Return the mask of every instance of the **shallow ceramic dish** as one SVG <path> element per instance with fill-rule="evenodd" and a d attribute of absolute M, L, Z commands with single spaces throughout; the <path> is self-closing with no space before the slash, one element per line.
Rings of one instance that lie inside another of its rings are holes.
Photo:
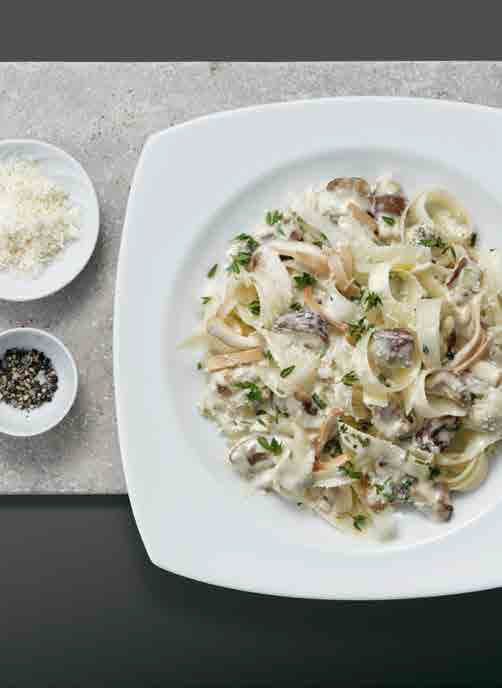
<path fill-rule="evenodd" d="M 490 588 L 502 584 L 502 556 L 495 540 L 502 527 L 502 466 L 494 458 L 487 481 L 474 493 L 455 497 L 456 515 L 448 524 L 437 524 L 411 512 L 400 515 L 398 539 L 382 544 L 341 534 L 307 512 L 296 510 L 275 497 L 251 497 L 226 462 L 224 444 L 213 425 L 200 418 L 196 406 L 203 383 L 196 370 L 196 353 L 177 348 L 197 323 L 197 298 L 200 284 L 210 266 L 221 259 L 226 241 L 263 216 L 264 209 L 280 206 L 287 194 L 324 179 L 349 175 L 371 178 L 391 171 L 410 195 L 423 186 L 442 185 L 457 195 L 472 214 L 485 246 L 501 245 L 502 183 L 499 168 L 502 157 L 502 112 L 484 107 L 418 99 L 344 98 L 271 105 L 208 116 L 154 135 L 148 140 L 138 164 L 127 209 L 117 280 L 114 341 L 116 394 L 121 448 L 128 489 L 137 524 L 151 560 L 165 569 L 210 583 L 262 593 L 317 598 L 368 599 L 428 596 Z"/>
<path fill-rule="evenodd" d="M 25 349 L 35 349 L 40 351 L 50 358 L 58 378 L 58 387 L 52 400 L 35 409 L 28 411 L 17 409 L 5 403 L 0 401 L 0 433 L 23 437 L 38 435 L 49 430 L 58 424 L 67 415 L 73 404 L 78 390 L 78 374 L 76 365 L 72 355 L 63 343 L 53 335 L 45 331 L 33 328 L 16 328 L 5 331 L 0 334 L 0 360 L 8 349 L 14 348 Z"/>
<path fill-rule="evenodd" d="M 72 204 L 79 208 L 79 238 L 67 244 L 62 252 L 36 277 L 18 275 L 10 270 L 0 270 L 0 299 L 12 301 L 26 301 L 47 296 L 63 288 L 79 274 L 88 262 L 94 250 L 99 232 L 99 208 L 97 196 L 90 178 L 80 164 L 66 152 L 55 146 L 41 141 L 21 140 L 0 140 L 0 160 L 13 157 L 37 162 L 41 171 L 65 190 L 68 194 Z"/>

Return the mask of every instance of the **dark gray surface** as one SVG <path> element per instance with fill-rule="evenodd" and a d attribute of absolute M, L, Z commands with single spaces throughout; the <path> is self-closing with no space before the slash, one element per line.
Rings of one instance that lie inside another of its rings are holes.
<path fill-rule="evenodd" d="M 162 571 L 148 562 L 133 522 L 126 497 L 73 497 L 1 497 L 0 640 L 2 688 L 32 686 L 139 686 L 233 686 L 420 686 L 466 686 L 495 685 L 501 681 L 498 609 L 502 599 L 502 591 L 430 600 L 365 603 L 308 601 L 266 597 L 225 590 L 189 581 Z"/>

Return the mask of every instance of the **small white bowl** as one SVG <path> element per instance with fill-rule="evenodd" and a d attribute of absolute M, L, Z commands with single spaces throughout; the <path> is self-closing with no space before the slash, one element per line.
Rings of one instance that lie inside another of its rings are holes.
<path fill-rule="evenodd" d="M 47 176 L 65 190 L 69 196 L 71 203 L 79 209 L 79 237 L 74 241 L 69 242 L 58 256 L 44 268 L 42 272 L 36 277 L 20 275 L 9 269 L 0 271 L 0 299 L 12 301 L 26 301 L 45 297 L 63 288 L 79 274 L 88 262 L 94 250 L 99 232 L 99 206 L 97 196 L 91 180 L 81 165 L 74 158 L 58 147 L 41 141 L 31 140 L 0 140 L 0 161 L 11 157 L 37 162 L 42 173 Z"/>
<path fill-rule="evenodd" d="M 58 387 L 52 400 L 43 404 L 38 408 L 28 411 L 15 408 L 0 400 L 0 433 L 16 436 L 34 436 L 47 431 L 57 425 L 66 415 L 72 406 L 76 397 L 78 386 L 78 371 L 73 357 L 64 344 L 54 336 L 45 331 L 33 328 L 15 328 L 0 333 L 0 359 L 2 359 L 7 349 L 15 348 L 24 349 L 35 349 L 44 353 L 51 361 L 58 377 Z"/>

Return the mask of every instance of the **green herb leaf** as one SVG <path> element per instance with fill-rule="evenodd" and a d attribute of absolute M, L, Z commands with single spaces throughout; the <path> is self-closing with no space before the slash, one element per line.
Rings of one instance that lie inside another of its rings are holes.
<path fill-rule="evenodd" d="M 322 410 L 326 408 L 328 404 L 315 393 L 312 394 L 312 399 L 314 403 L 318 406 L 318 408 Z"/>
<path fill-rule="evenodd" d="M 394 218 L 387 216 L 382 216 L 382 219 L 385 223 L 386 224 L 390 226 L 394 226 L 396 221 L 395 220 Z"/>
<path fill-rule="evenodd" d="M 249 252 L 239 252 L 233 256 L 232 261 L 226 270 L 233 273 L 238 274 L 240 273 L 240 266 L 247 266 L 251 260 L 252 254 Z"/>
<path fill-rule="evenodd" d="M 431 237 L 425 237 L 419 240 L 417 244 L 433 249 L 437 249 L 441 250 L 442 255 L 449 251 L 452 253 L 453 259 L 456 259 L 456 254 L 454 248 L 450 245 L 444 242 L 440 236 L 436 235 L 432 235 Z"/>
<path fill-rule="evenodd" d="M 440 468 L 437 466 L 429 466 L 429 479 L 433 480 L 435 478 L 439 476 L 441 472 Z"/>
<path fill-rule="evenodd" d="M 248 304 L 248 308 L 250 311 L 254 316 L 259 316 L 260 314 L 260 302 L 257 300 L 255 300 Z"/>
<path fill-rule="evenodd" d="M 267 224 L 271 225 L 271 226 L 276 224 L 282 220 L 283 219 L 283 215 L 280 211 L 276 210 L 272 210 L 274 211 L 268 211 L 266 215 L 266 220 Z"/>
<path fill-rule="evenodd" d="M 359 379 L 357 375 L 354 371 L 350 371 L 344 375 L 341 380 L 343 384 L 348 386 L 352 386 L 357 383 Z"/>
<path fill-rule="evenodd" d="M 382 300 L 379 294 L 373 291 L 368 290 L 364 290 L 362 295 L 361 302 L 365 311 L 367 312 L 382 305 Z"/>
<path fill-rule="evenodd" d="M 301 304 L 297 302 L 293 302 L 290 307 L 292 310 L 297 311 L 302 311 L 303 309 L 302 305 Z"/>
<path fill-rule="evenodd" d="M 314 241 L 311 243 L 321 249 L 323 248 L 323 243 L 320 241 Z"/>
<path fill-rule="evenodd" d="M 207 296 L 203 296 L 202 298 L 201 296 L 202 303 L 205 305 L 209 303 L 212 299 L 212 297 Z"/>
<path fill-rule="evenodd" d="M 273 364 L 274 363 L 274 359 L 272 354 L 270 350 L 266 350 L 265 353 L 266 358 L 270 361 L 269 362 Z"/>
<path fill-rule="evenodd" d="M 244 389 L 248 390 L 246 397 L 249 401 L 261 403 L 263 400 L 262 393 L 259 387 L 255 383 L 249 382 L 241 382 L 233 384 L 235 385 L 233 386 L 239 389 Z"/>
<path fill-rule="evenodd" d="M 471 235 L 470 242 L 470 246 L 473 247 L 476 245 L 478 236 L 476 232 L 473 232 Z"/>
<path fill-rule="evenodd" d="M 374 328 L 374 325 L 370 324 L 364 317 L 357 321 L 349 323 L 347 323 L 349 328 L 349 334 L 355 341 L 357 343 L 365 333 Z"/>
<path fill-rule="evenodd" d="M 340 466 L 338 470 L 343 474 L 352 479 L 357 480 L 362 477 L 362 472 L 355 470 L 352 462 L 349 461 Z"/>
<path fill-rule="evenodd" d="M 245 241 L 247 246 L 248 251 L 252 253 L 258 248 L 259 244 L 251 235 L 245 233 L 241 233 L 234 239 L 237 241 Z"/>
<path fill-rule="evenodd" d="M 214 264 L 207 274 L 208 279 L 209 278 L 213 278 L 214 277 L 216 273 L 218 268 L 218 264 Z"/>
<path fill-rule="evenodd" d="M 296 366 L 294 365 L 293 365 L 281 370 L 280 375 L 281 378 L 285 378 L 288 376 L 295 370 Z"/>
<path fill-rule="evenodd" d="M 276 438 L 272 438 L 271 443 L 264 437 L 259 436 L 257 440 L 261 447 L 267 451 L 275 455 L 278 455 L 282 453 L 283 447 L 282 443 L 278 442 Z"/>
<path fill-rule="evenodd" d="M 423 345 L 422 349 L 424 354 L 427 355 L 430 353 L 430 350 L 428 346 L 427 345 Z"/>
<path fill-rule="evenodd" d="M 297 288 L 302 289 L 306 287 L 315 285 L 316 281 L 315 277 L 308 273 L 305 272 L 300 275 L 295 275 L 293 279 L 294 279 Z"/>
<path fill-rule="evenodd" d="M 353 522 L 354 528 L 355 528 L 359 531 L 361 531 L 366 522 L 366 518 L 363 514 L 359 514 L 353 517 Z"/>
<path fill-rule="evenodd" d="M 198 370 L 202 370 L 203 366 L 201 362 L 198 362 L 197 364 L 197 368 Z"/>

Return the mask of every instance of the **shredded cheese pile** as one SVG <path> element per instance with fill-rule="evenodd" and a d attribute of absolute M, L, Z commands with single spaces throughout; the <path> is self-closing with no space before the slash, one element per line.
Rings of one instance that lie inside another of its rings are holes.
<path fill-rule="evenodd" d="M 42 173 L 37 163 L 27 160 L 10 158 L 0 162 L 0 269 L 12 269 L 26 275 L 35 276 L 62 251 L 68 242 L 78 237 L 78 209 L 70 203 L 69 196 L 63 189 Z"/>

